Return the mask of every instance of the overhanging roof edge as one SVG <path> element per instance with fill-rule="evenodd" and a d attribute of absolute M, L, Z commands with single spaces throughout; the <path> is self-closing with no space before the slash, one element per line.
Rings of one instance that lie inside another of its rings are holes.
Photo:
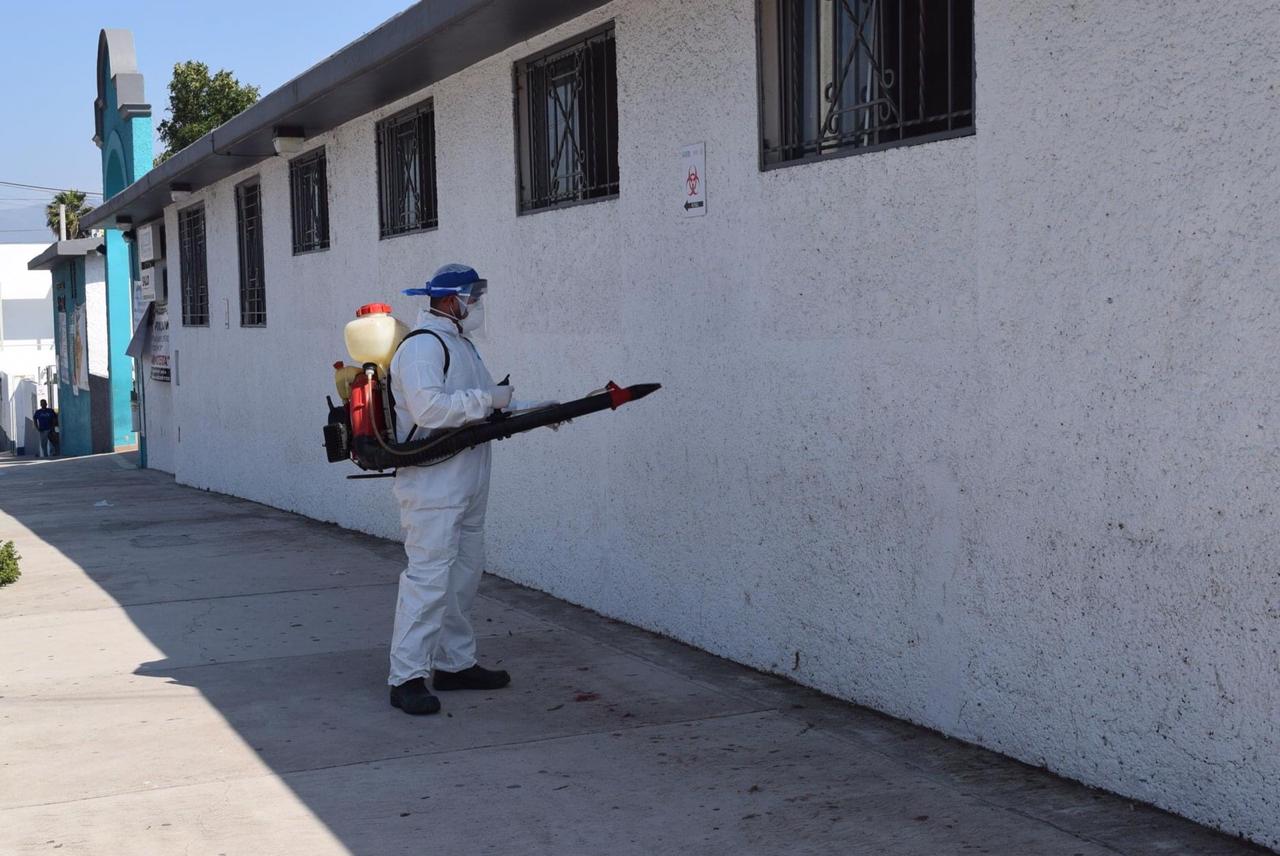
<path fill-rule="evenodd" d="M 88 237 L 90 238 L 71 239 L 64 241 L 56 241 L 52 243 L 38 255 L 30 260 L 27 266 L 28 270 L 39 270 L 49 268 L 60 259 L 83 256 L 100 250 L 102 245 L 102 237 Z"/>
<path fill-rule="evenodd" d="M 139 224 L 158 217 L 170 202 L 169 187 L 180 183 L 195 191 L 275 155 L 270 149 L 270 137 L 273 127 L 303 124 L 308 136 L 315 136 L 427 86 L 479 60 L 471 56 L 444 75 L 425 69 L 419 78 L 394 78 L 394 86 L 371 86 L 368 78 L 449 30 L 472 24 L 466 39 L 479 52 L 492 55 L 516 43 L 513 32 L 527 30 L 540 22 L 545 29 L 605 4 L 608 0 L 548 0 L 526 5 L 526 0 L 421 0 L 271 92 L 242 112 L 156 167 L 84 217 L 85 226 L 112 228 L 122 215 Z M 346 95 L 351 115 L 322 127 L 296 121 L 327 96 Z M 506 19 L 510 26 L 494 28 L 492 20 L 479 21 L 481 12 L 491 12 L 486 18 Z"/>

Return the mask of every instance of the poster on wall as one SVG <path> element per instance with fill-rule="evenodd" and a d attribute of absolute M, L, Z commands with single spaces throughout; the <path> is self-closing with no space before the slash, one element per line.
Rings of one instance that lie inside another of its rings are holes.
<path fill-rule="evenodd" d="M 162 382 L 171 382 L 169 339 L 169 323 L 166 305 L 156 304 L 153 315 L 151 334 L 150 338 L 151 346 L 151 359 L 150 376 L 152 380 Z"/>
<path fill-rule="evenodd" d="M 153 266 L 141 270 L 138 285 L 138 289 L 135 293 L 135 301 L 141 303 L 145 308 L 145 304 L 156 300 L 155 283 L 155 276 L 156 270 Z"/>
<path fill-rule="evenodd" d="M 139 261 L 144 263 L 153 261 L 155 259 L 153 225 L 145 225 L 139 227 L 136 233 Z"/>
<path fill-rule="evenodd" d="M 64 309 L 57 312 L 57 366 L 58 376 L 61 383 L 70 383 L 71 376 L 69 372 L 67 315 Z"/>
<path fill-rule="evenodd" d="M 698 217 L 706 215 L 706 179 L 705 142 L 684 146 L 680 151 L 680 184 L 679 199 L 685 217 Z"/>
<path fill-rule="evenodd" d="M 154 300 L 154 292 L 151 297 L 146 297 L 146 291 L 151 279 L 150 268 L 142 272 L 141 278 L 132 283 L 132 327 L 137 328 L 147 311 L 149 303 Z"/>
<path fill-rule="evenodd" d="M 73 316 L 74 332 L 74 355 L 74 385 L 79 389 L 87 392 L 89 388 L 89 371 L 87 347 L 87 314 L 84 306 L 78 306 Z"/>

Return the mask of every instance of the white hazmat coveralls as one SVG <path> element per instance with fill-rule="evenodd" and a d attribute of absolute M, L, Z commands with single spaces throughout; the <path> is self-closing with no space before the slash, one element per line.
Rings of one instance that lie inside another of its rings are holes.
<path fill-rule="evenodd" d="M 468 617 L 484 567 L 483 529 L 490 481 L 491 449 L 487 442 L 433 466 L 398 469 L 393 490 L 399 503 L 407 566 L 401 577 L 390 651 L 389 685 L 396 686 L 417 677 L 429 678 L 432 668 L 455 673 L 476 664 L 474 631 Z M 492 411 L 494 382 L 473 344 L 461 335 L 452 320 L 422 310 L 415 329 L 428 329 L 439 335 L 449 349 L 450 365 L 445 377 L 443 348 L 434 336 L 424 334 L 405 341 L 392 361 L 391 373 L 398 439 L 405 442 L 412 427 L 417 424 L 416 439 L 438 429 L 455 427 L 487 417 Z"/>

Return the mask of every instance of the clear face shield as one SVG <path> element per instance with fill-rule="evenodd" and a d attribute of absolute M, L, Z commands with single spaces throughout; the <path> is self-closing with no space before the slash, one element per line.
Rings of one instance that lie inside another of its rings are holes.
<path fill-rule="evenodd" d="M 485 302 L 484 297 L 487 291 L 487 280 L 479 280 L 457 295 L 458 304 L 464 314 L 459 318 L 459 323 L 464 334 L 473 337 L 485 338 L 487 330 L 485 315 Z"/>

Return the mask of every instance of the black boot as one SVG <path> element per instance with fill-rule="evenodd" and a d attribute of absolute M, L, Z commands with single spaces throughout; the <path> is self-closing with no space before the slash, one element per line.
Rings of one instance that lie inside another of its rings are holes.
<path fill-rule="evenodd" d="M 458 672 L 435 670 L 433 676 L 433 688 L 438 691 L 465 690 L 493 690 L 507 686 L 510 682 L 510 675 L 505 670 L 487 670 L 476 664 L 469 668 Z"/>
<path fill-rule="evenodd" d="M 437 714 L 441 708 L 440 700 L 427 689 L 425 678 L 419 677 L 410 680 L 398 686 L 393 686 L 390 691 L 390 704 L 408 714 L 415 715 Z"/>

